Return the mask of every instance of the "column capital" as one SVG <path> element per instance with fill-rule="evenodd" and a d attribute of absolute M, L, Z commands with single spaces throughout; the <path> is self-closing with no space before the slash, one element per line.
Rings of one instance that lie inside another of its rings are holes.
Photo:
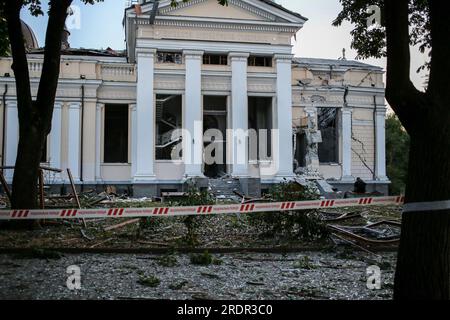
<path fill-rule="evenodd" d="M 385 116 L 386 114 L 387 109 L 384 107 L 380 108 L 378 106 L 375 110 L 376 114 L 380 116 Z"/>
<path fill-rule="evenodd" d="M 81 102 L 70 102 L 69 105 L 69 109 L 80 109 L 81 107 Z"/>
<path fill-rule="evenodd" d="M 6 101 L 6 107 L 9 108 L 16 108 L 17 106 L 17 101 L 13 100 L 8 100 L 10 101 Z"/>
<path fill-rule="evenodd" d="M 245 60 L 246 62 L 250 55 L 249 53 L 241 52 L 230 52 L 228 55 L 231 60 L 238 61 Z"/>
<path fill-rule="evenodd" d="M 195 59 L 200 58 L 204 55 L 204 51 L 198 50 L 183 50 L 183 56 L 186 58 L 191 59 Z"/>
<path fill-rule="evenodd" d="M 346 107 L 341 108 L 341 111 L 343 115 L 352 115 L 353 111 L 353 108 L 351 107 L 346 106 Z"/>
<path fill-rule="evenodd" d="M 64 103 L 61 101 L 56 101 L 54 104 L 54 109 L 61 109 Z"/>
<path fill-rule="evenodd" d="M 275 53 L 274 58 L 277 63 L 292 63 L 292 60 L 294 56 L 293 54 L 276 54 Z"/>
<path fill-rule="evenodd" d="M 136 48 L 136 56 L 137 58 L 142 57 L 154 57 L 155 53 L 156 55 L 157 50 L 153 48 Z"/>

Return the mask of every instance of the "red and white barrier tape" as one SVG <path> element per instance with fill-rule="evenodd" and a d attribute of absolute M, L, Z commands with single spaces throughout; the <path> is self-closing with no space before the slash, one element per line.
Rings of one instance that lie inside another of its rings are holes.
<path fill-rule="evenodd" d="M 403 205 L 404 201 L 404 197 L 398 196 L 392 197 L 354 198 L 348 199 L 320 200 L 289 202 L 267 203 L 239 204 L 219 205 L 194 206 L 188 207 L 166 207 L 144 208 L 124 208 L 102 209 L 64 209 L 48 210 L 44 209 L 36 210 L 14 210 L 8 211 L 4 210 L 0 211 L 0 220 L 28 220 L 49 219 L 110 218 L 136 218 L 143 217 L 166 216 L 211 215 L 241 213 L 247 214 L 252 213 L 297 211 L 311 209 L 338 208 L 347 207 L 390 205 Z"/>

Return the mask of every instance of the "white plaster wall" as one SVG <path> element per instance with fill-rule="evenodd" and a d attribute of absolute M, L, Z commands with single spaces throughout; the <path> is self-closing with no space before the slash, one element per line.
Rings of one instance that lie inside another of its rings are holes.
<path fill-rule="evenodd" d="M 163 180 L 172 181 L 179 181 L 183 179 L 184 178 L 185 168 L 184 164 L 180 162 L 174 164 L 169 161 L 156 161 L 155 164 L 156 179 L 158 180 L 165 181 Z"/>
<path fill-rule="evenodd" d="M 374 127 L 369 125 L 355 125 L 354 123 L 353 128 L 352 151 L 352 174 L 355 178 L 360 177 L 364 180 L 373 180 L 373 174 L 370 170 L 374 170 Z M 367 165 L 371 169 L 369 170 L 366 166 Z"/>

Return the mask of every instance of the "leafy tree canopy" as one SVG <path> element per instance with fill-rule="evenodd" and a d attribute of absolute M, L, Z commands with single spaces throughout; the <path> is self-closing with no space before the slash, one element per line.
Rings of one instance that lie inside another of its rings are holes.
<path fill-rule="evenodd" d="M 358 58 L 364 59 L 372 57 L 379 58 L 386 56 L 386 40 L 385 17 L 384 11 L 385 5 L 385 0 L 339 0 L 343 6 L 342 10 L 333 22 L 333 26 L 340 26 L 343 22 L 347 21 L 353 24 L 355 28 L 351 31 L 352 39 L 352 48 L 356 49 L 358 54 Z M 419 47 L 420 53 L 431 52 L 431 30 L 428 0 L 411 0 L 409 5 L 410 23 L 410 45 Z M 368 22 L 374 13 L 373 6 L 378 6 L 381 10 L 381 19 L 378 24 L 374 24 L 368 28 Z M 428 64 L 423 67 L 430 67 Z"/>

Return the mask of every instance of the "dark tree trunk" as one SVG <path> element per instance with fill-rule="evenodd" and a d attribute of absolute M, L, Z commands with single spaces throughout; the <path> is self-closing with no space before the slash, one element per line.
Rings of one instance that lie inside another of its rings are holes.
<path fill-rule="evenodd" d="M 46 136 L 50 133 L 52 116 L 60 69 L 61 45 L 61 40 L 68 9 L 73 0 L 50 0 L 49 18 L 46 35 L 43 68 L 38 90 L 36 101 L 32 103 L 28 66 L 20 20 L 20 11 L 23 5 L 23 0 L 11 0 L 6 4 L 7 12 L 8 32 L 11 44 L 13 60 L 13 68 L 16 81 L 19 122 L 19 142 L 12 189 L 12 209 L 32 209 L 37 208 L 37 197 L 38 189 L 37 185 L 38 171 Z"/>
<path fill-rule="evenodd" d="M 442 211 L 416 212 L 405 212 L 403 215 L 401 239 L 395 279 L 395 299 L 450 299 L 450 210 Z M 423 119 L 424 124 L 421 131 L 419 127 L 411 136 L 411 146 L 409 168 L 409 174 L 406 193 L 407 202 L 431 202 L 450 198 L 450 120 L 448 114 L 435 114 Z M 434 125 L 424 125 L 430 122 Z M 429 110 L 436 109 L 429 106 Z"/>
<path fill-rule="evenodd" d="M 432 45 L 433 49 L 432 55 L 429 86 L 426 93 L 419 92 L 410 81 L 409 71 L 410 67 L 408 7 L 408 0 L 386 0 L 386 21 L 388 66 L 386 98 L 411 136 L 410 158 L 406 191 L 406 203 L 420 203 L 450 200 L 450 83 L 447 79 L 450 70 L 448 38 L 450 30 L 445 14 L 450 8 L 449 1 L 429 0 L 430 9 Z M 404 212 L 402 222 L 402 231 L 395 280 L 394 299 L 450 299 L 450 210 L 435 211 Z"/>

